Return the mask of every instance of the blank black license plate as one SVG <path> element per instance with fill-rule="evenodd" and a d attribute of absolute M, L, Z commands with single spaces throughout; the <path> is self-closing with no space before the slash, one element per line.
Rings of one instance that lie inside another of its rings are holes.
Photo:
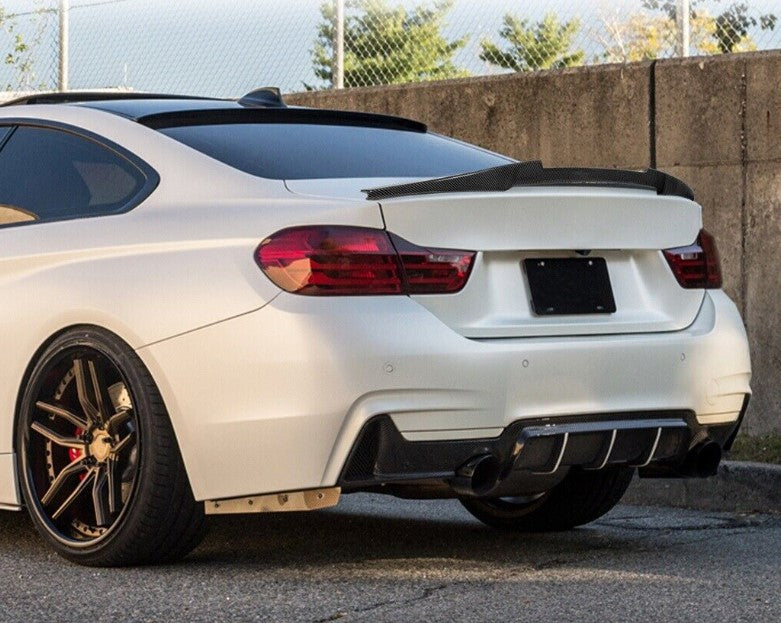
<path fill-rule="evenodd" d="M 533 258 L 524 260 L 524 265 L 530 289 L 532 307 L 535 314 L 544 315 L 614 313 L 616 308 L 605 258 Z"/>

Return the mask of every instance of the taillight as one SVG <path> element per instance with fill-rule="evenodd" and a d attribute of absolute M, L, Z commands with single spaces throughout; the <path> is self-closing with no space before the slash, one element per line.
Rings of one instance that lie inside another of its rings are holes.
<path fill-rule="evenodd" d="M 405 293 L 414 294 L 447 293 L 455 293 L 462 289 L 466 283 L 470 272 L 475 253 L 465 251 L 421 248 L 393 234 L 389 235 L 395 247 L 401 262 L 405 284 Z"/>
<path fill-rule="evenodd" d="M 269 279 L 282 289 L 299 294 L 320 296 L 329 295 L 373 295 L 455 293 L 463 288 L 468 278 L 474 256 L 474 252 L 422 248 L 383 230 L 345 226 L 307 226 L 281 230 L 263 241 L 256 250 L 256 261 Z"/>
<path fill-rule="evenodd" d="M 718 254 L 714 237 L 703 229 L 699 234 L 695 243 L 686 247 L 682 247 L 664 250 L 664 254 L 679 284 L 685 288 L 720 288 L 722 284 L 722 278 Z"/>

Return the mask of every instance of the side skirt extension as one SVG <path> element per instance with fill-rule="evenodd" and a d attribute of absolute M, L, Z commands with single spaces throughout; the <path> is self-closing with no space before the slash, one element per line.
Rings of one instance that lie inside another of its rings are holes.
<path fill-rule="evenodd" d="M 336 505 L 340 499 L 341 489 L 337 487 L 306 490 L 219 500 L 211 500 L 204 502 L 206 515 L 223 514 L 307 511 L 316 510 Z"/>

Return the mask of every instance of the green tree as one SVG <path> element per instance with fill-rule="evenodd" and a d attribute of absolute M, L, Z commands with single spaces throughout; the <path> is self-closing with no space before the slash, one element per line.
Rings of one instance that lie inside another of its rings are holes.
<path fill-rule="evenodd" d="M 595 37 L 604 50 L 598 60 L 606 62 L 632 62 L 656 59 L 675 55 L 676 24 L 674 19 L 665 14 L 638 12 L 628 16 L 619 9 L 611 14 L 601 13 L 600 17 L 603 28 L 595 32 Z M 715 19 L 706 13 L 699 12 L 690 20 L 690 49 L 693 53 L 706 55 L 717 54 L 719 50 L 714 39 Z"/>
<path fill-rule="evenodd" d="M 2 44 L 6 54 L 2 59 L 2 63 L 11 68 L 16 77 L 14 83 L 5 84 L 5 90 L 23 90 L 34 89 L 35 78 L 32 53 L 34 48 L 26 42 L 24 38 L 16 29 L 15 15 L 9 15 L 4 8 L 0 5 L 0 31 L 5 39 L 6 35 L 10 39 Z M 40 33 L 37 33 L 35 43 L 40 39 Z M 35 12 L 40 12 L 41 8 L 37 8 Z"/>
<path fill-rule="evenodd" d="M 539 22 L 535 24 L 511 14 L 504 14 L 503 25 L 499 32 L 500 37 L 509 44 L 509 48 L 501 48 L 488 39 L 481 41 L 482 51 L 479 58 L 492 64 L 519 72 L 543 69 L 560 68 L 582 65 L 586 56 L 583 50 L 572 50 L 573 39 L 580 27 L 579 21 L 575 19 L 562 23 L 554 14 L 549 13 Z"/>
<path fill-rule="evenodd" d="M 344 28 L 344 87 L 405 83 L 468 76 L 468 71 L 455 66 L 453 55 L 466 44 L 467 37 L 449 41 L 442 33 L 446 16 L 452 5 L 452 0 L 438 0 L 431 5 L 421 5 L 408 10 L 402 6 L 391 7 L 386 0 L 347 0 Z M 329 87 L 333 84 L 332 64 L 334 55 L 335 9 L 332 2 L 325 2 L 321 7 L 322 19 L 312 53 L 315 75 Z"/>
<path fill-rule="evenodd" d="M 725 53 L 747 51 L 756 49 L 756 45 L 748 33 L 750 28 L 758 27 L 762 30 L 774 30 L 778 20 L 777 15 L 771 13 L 757 14 L 750 11 L 748 3 L 743 1 L 732 1 L 720 12 L 713 17 L 705 10 L 700 8 L 704 0 L 691 0 L 690 5 L 690 18 L 693 23 L 699 22 L 707 24 L 710 38 L 717 48 L 711 53 Z M 675 37 L 675 21 L 677 6 L 676 0 L 643 0 L 642 5 L 645 9 L 663 12 L 668 18 L 672 28 L 671 37 Z M 707 49 L 707 45 L 701 46 Z"/>
<path fill-rule="evenodd" d="M 749 13 L 748 6 L 745 2 L 735 2 L 715 18 L 715 31 L 714 35 L 720 51 L 724 53 L 740 51 L 747 47 L 751 47 L 748 34 L 749 28 L 758 26 L 763 30 L 774 30 L 778 17 L 774 14 L 753 15 Z"/>

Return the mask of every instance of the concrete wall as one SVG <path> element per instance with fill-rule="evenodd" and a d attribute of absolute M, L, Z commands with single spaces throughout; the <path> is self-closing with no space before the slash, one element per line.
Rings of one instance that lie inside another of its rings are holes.
<path fill-rule="evenodd" d="M 725 289 L 739 305 L 749 331 L 754 365 L 754 397 L 744 430 L 753 433 L 781 431 L 781 51 L 604 66 L 416 84 L 288 95 L 287 101 L 300 105 L 384 112 L 423 120 L 434 130 L 522 159 L 540 159 L 548 166 L 658 167 L 682 178 L 690 184 L 704 209 L 705 226 L 718 238 L 725 278 Z"/>

